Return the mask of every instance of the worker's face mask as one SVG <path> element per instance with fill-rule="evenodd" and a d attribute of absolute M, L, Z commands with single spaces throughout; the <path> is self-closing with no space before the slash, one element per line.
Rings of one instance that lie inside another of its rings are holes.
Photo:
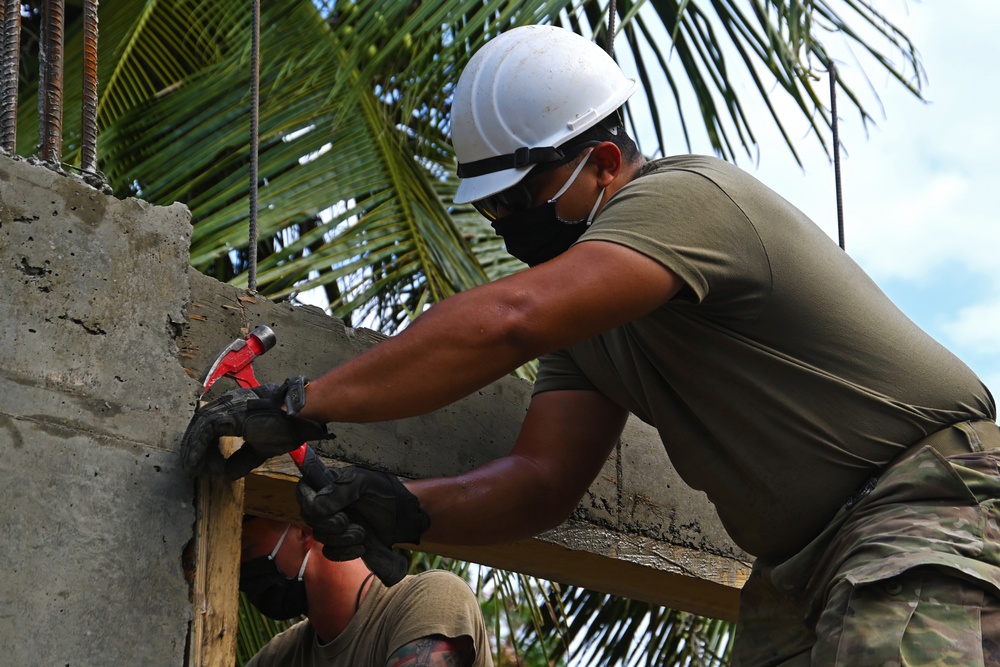
<path fill-rule="evenodd" d="M 508 252 L 531 267 L 550 260 L 569 249 L 592 223 L 605 192 L 603 188 L 589 215 L 584 220 L 568 221 L 560 218 L 556 209 L 557 200 L 566 192 L 576 179 L 588 161 L 590 152 L 589 150 L 567 181 L 553 197 L 545 203 L 518 213 L 513 213 L 496 220 L 491 224 L 497 234 L 503 238 Z"/>
<path fill-rule="evenodd" d="M 289 530 L 290 525 L 282 535 L 271 554 L 248 561 L 241 565 L 240 576 L 240 590 L 244 592 L 251 603 L 264 615 L 277 620 L 291 619 L 305 614 L 308 608 L 305 582 L 303 576 L 311 552 L 307 551 L 296 578 L 289 578 L 282 573 L 277 566 L 275 558 Z"/>

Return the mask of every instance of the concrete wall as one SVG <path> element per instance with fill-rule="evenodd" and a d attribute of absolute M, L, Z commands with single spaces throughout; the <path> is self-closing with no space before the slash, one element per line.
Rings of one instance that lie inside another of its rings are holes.
<path fill-rule="evenodd" d="M 0 517 L 0 533 L 11 557 L 0 583 L 0 663 L 23 665 L 184 665 L 192 616 L 187 551 L 194 533 L 193 486 L 179 468 L 178 443 L 198 397 L 197 373 L 220 347 L 262 322 L 278 334 L 278 345 L 255 365 L 260 379 L 278 381 L 291 374 L 317 375 L 379 340 L 372 332 L 349 329 L 312 307 L 294 308 L 236 290 L 188 270 L 189 214 L 183 206 L 153 207 L 136 200 L 117 200 L 74 178 L 25 161 L 0 157 Z M 493 549 L 439 551 L 729 618 L 750 560 L 730 543 L 707 501 L 678 480 L 650 428 L 631 421 L 625 437 L 569 523 L 537 539 Z M 510 447 L 530 391 L 528 384 L 509 377 L 446 409 L 421 418 L 365 426 L 335 425 L 338 438 L 320 452 L 332 460 L 363 462 L 409 477 L 455 473 L 504 453 Z M 247 505 L 251 511 L 294 518 L 293 471 L 277 460 L 247 480 Z"/>
<path fill-rule="evenodd" d="M 181 557 L 193 531 L 192 486 L 179 469 L 176 446 L 197 387 L 178 364 L 175 337 L 184 327 L 190 223 L 185 207 L 154 208 L 136 200 L 118 201 L 74 179 L 22 162 L 0 157 L 0 483 L 0 531 L 6 555 L 0 586 L 0 663 L 11 665 L 182 665 L 191 611 Z"/>

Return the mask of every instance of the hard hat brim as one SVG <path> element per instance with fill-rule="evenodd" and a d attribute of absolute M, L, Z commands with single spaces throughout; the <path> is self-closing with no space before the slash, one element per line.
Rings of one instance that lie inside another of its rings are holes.
<path fill-rule="evenodd" d="M 459 184 L 453 202 L 458 205 L 477 201 L 510 188 L 524 178 L 536 164 L 524 166 L 462 179 Z"/>

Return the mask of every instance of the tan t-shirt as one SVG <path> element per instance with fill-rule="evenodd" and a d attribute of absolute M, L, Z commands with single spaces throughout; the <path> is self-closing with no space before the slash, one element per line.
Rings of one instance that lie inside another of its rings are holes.
<path fill-rule="evenodd" d="M 475 596 L 466 582 L 450 572 L 439 570 L 433 570 L 405 577 L 400 583 L 386 589 L 375 577 L 358 612 L 341 635 L 326 645 L 320 644 L 309 621 L 302 621 L 275 637 L 247 663 L 248 667 L 382 667 L 393 653 L 406 644 L 423 637 L 439 635 L 451 638 L 467 636 L 472 638 L 475 650 L 474 667 L 493 667 L 491 651 L 480 609 Z"/>
<path fill-rule="evenodd" d="M 988 390 L 968 367 L 910 321 L 829 237 L 797 209 L 748 174 L 717 158 L 679 155 L 648 163 L 637 178 L 613 197 L 578 243 L 601 239 L 626 246 L 657 260 L 680 276 L 687 285 L 677 297 L 645 317 L 541 359 L 535 392 L 569 389 L 596 389 L 658 429 L 673 465 L 688 484 L 707 493 L 736 544 L 759 557 L 778 558 L 792 554 L 812 538 L 868 476 L 910 444 L 948 424 L 971 419 L 995 419 L 995 404 Z"/>

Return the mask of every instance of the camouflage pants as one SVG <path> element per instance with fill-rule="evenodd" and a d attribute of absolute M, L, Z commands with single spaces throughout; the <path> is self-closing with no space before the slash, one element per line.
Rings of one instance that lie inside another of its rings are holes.
<path fill-rule="evenodd" d="M 733 664 L 740 667 L 785 667 L 954 665 L 964 667 L 1000 665 L 1000 449 L 944 457 L 928 446 L 885 470 L 875 487 L 852 508 L 844 508 L 818 538 L 789 560 L 772 566 L 758 561 L 742 593 Z"/>

